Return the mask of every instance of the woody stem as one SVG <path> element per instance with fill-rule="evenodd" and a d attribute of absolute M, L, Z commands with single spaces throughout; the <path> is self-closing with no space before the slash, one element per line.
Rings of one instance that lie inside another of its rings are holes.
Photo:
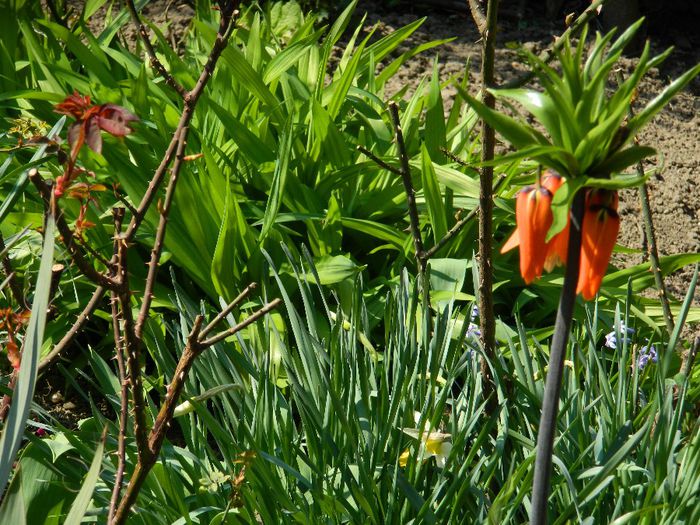
<path fill-rule="evenodd" d="M 579 191 L 574 198 L 571 213 L 571 224 L 568 248 L 566 272 L 559 303 L 552 342 L 537 442 L 530 521 L 531 525 L 544 525 L 547 520 L 547 503 L 549 494 L 553 449 L 564 363 L 575 303 L 580 264 L 581 230 L 584 208 L 584 191 Z"/>

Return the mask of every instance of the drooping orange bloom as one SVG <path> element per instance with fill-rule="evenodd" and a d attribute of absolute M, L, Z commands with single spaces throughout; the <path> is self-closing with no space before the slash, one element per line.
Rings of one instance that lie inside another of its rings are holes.
<path fill-rule="evenodd" d="M 551 209 L 552 194 L 547 188 L 530 186 L 520 191 L 516 201 L 516 230 L 501 250 L 502 254 L 516 246 L 520 247 L 520 268 L 521 274 L 527 285 L 536 278 L 541 276 L 545 263 L 547 253 L 545 239 L 553 219 Z"/>
<path fill-rule="evenodd" d="M 540 179 L 540 188 L 528 187 L 520 192 L 516 201 L 516 229 L 501 249 L 502 254 L 518 246 L 520 247 L 520 265 L 521 275 L 527 284 L 542 275 L 543 268 L 550 272 L 555 266 L 565 263 L 568 244 L 569 224 L 549 241 L 545 242 L 547 233 L 553 221 L 551 206 L 552 197 L 566 180 L 557 173 L 548 169 Z"/>
<path fill-rule="evenodd" d="M 618 195 L 616 191 L 600 189 L 592 189 L 587 192 L 582 231 L 581 259 L 577 293 L 581 293 L 585 300 L 590 300 L 594 298 L 599 289 L 617 239 L 620 225 L 620 219 L 617 212 L 618 204 Z"/>

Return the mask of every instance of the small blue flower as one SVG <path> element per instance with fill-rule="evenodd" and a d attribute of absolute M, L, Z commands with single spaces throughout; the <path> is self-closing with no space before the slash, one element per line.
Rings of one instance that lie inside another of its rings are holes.
<path fill-rule="evenodd" d="M 637 365 L 640 372 L 646 367 L 649 362 L 656 363 L 658 362 L 658 354 L 656 349 L 654 345 L 640 347 L 639 356 L 637 361 Z"/>
<path fill-rule="evenodd" d="M 621 344 L 629 344 L 632 342 L 630 336 L 636 331 L 632 328 L 626 327 L 624 323 L 620 323 L 619 332 L 622 337 Z M 618 344 L 616 330 L 613 331 L 605 335 L 605 346 L 609 348 L 613 349 L 617 348 Z"/>
<path fill-rule="evenodd" d="M 470 318 L 472 322 L 473 321 L 479 316 L 479 309 L 477 305 L 473 305 L 471 310 L 471 314 Z"/>
<path fill-rule="evenodd" d="M 466 334 L 468 338 L 477 338 L 481 336 L 481 332 L 478 325 L 474 324 L 475 323 L 470 323 L 468 327 L 467 332 Z"/>

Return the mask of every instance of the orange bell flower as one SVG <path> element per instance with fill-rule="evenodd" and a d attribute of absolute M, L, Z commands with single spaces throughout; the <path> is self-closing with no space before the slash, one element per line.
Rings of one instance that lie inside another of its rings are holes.
<path fill-rule="evenodd" d="M 502 254 L 516 246 L 520 247 L 520 272 L 527 285 L 535 279 L 541 276 L 545 263 L 547 253 L 545 239 L 553 219 L 551 209 L 552 194 L 546 188 L 529 186 L 520 191 L 516 201 L 516 230 L 501 250 Z"/>
<path fill-rule="evenodd" d="M 519 193 L 516 202 L 516 229 L 501 249 L 502 254 L 518 246 L 520 247 L 520 266 L 521 274 L 527 285 L 542 274 L 543 268 L 550 272 L 555 266 L 565 263 L 568 245 L 569 228 L 568 221 L 566 227 L 549 241 L 545 242 L 547 233 L 553 221 L 551 206 L 552 197 L 565 181 L 563 177 L 551 170 L 547 170 L 540 179 L 540 188 L 531 186 L 524 189 Z"/>
<path fill-rule="evenodd" d="M 582 229 L 582 236 L 581 259 L 577 293 L 581 293 L 585 300 L 590 300 L 594 298 L 599 289 L 617 239 L 620 225 L 620 220 L 617 210 L 619 200 L 617 192 L 603 189 L 592 189 L 587 192 Z"/>

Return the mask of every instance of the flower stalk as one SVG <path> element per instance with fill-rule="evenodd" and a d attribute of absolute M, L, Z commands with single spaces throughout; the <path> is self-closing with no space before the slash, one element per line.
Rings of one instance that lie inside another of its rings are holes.
<path fill-rule="evenodd" d="M 531 525 L 544 525 L 547 520 L 547 502 L 549 494 L 553 448 L 564 364 L 575 304 L 581 254 L 582 227 L 584 212 L 584 191 L 579 191 L 574 198 L 570 216 L 571 221 L 565 278 L 561 293 L 552 342 L 537 442 L 532 498 Z"/>

